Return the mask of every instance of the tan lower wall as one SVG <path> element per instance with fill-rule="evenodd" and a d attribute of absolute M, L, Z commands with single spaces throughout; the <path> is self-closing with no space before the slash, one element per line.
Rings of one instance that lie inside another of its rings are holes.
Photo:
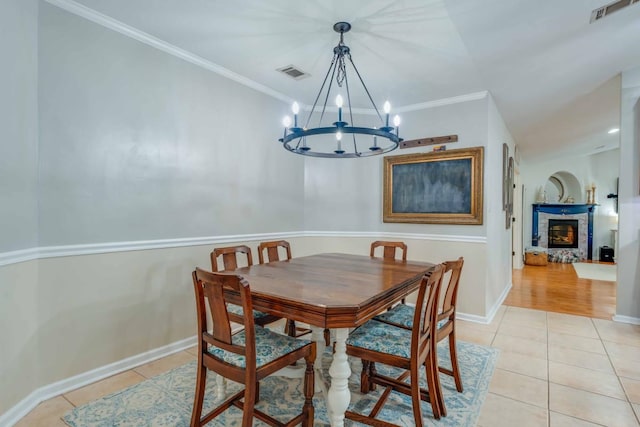
<path fill-rule="evenodd" d="M 38 260 L 9 265 L 0 267 L 0 414 L 5 412 L 36 389 L 45 384 L 38 381 L 38 367 L 44 355 L 40 355 L 38 339 L 40 327 L 38 308 L 36 302 L 38 298 Z"/>
<path fill-rule="evenodd" d="M 191 273 L 194 267 L 210 268 L 209 254 L 213 245 L 146 250 L 49 258 L 0 267 L 1 292 L 0 317 L 3 326 L 0 375 L 0 413 L 5 412 L 38 388 L 196 335 Z M 485 298 L 485 261 L 486 245 L 482 243 L 403 239 L 408 245 L 408 259 L 438 262 L 464 255 L 465 261 L 459 297 L 459 312 L 482 317 L 486 315 Z M 290 237 L 294 257 L 326 252 L 341 252 L 368 255 L 371 237 Z M 257 263 L 256 242 L 240 241 L 215 245 L 247 244 L 252 247 Z"/>

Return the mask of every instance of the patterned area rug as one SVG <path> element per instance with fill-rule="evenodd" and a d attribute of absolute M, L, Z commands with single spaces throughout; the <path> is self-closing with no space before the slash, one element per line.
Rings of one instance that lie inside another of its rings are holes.
<path fill-rule="evenodd" d="M 617 279 L 617 271 L 615 265 L 607 264 L 583 263 L 574 263 L 573 266 L 578 277 L 581 278 L 593 280 L 608 281 L 615 282 Z"/>
<path fill-rule="evenodd" d="M 189 427 L 195 383 L 196 362 L 193 361 L 170 371 L 74 409 L 64 416 L 63 420 L 71 427 Z M 448 415 L 437 421 L 433 417 L 430 405 L 424 401 L 422 407 L 425 426 L 475 426 L 488 389 L 498 354 L 498 349 L 458 341 L 458 353 L 464 388 L 464 393 L 457 393 L 452 377 L 441 375 L 442 384 Z M 303 402 L 302 380 L 279 377 L 269 377 L 261 382 L 261 400 L 257 406 L 269 414 L 282 421 L 287 420 L 300 411 Z M 410 397 L 393 392 L 380 414 L 381 418 L 403 426 L 415 426 L 412 413 Z M 359 392 L 359 372 L 353 374 L 348 382 L 353 396 L 349 409 L 363 413 L 375 405 L 376 398 L 382 391 L 380 387 L 373 393 L 365 396 Z M 241 411 L 232 407 L 207 425 L 225 427 L 241 425 Z M 314 398 L 315 426 L 329 426 L 325 404 L 321 395 Z M 215 375 L 208 375 L 208 396 L 205 400 L 203 414 L 215 405 Z M 328 371 L 331 360 L 330 346 L 322 356 L 325 382 L 328 386 L 329 377 Z M 442 343 L 438 350 L 441 365 L 450 366 L 446 343 Z M 228 381 L 226 390 L 229 395 L 241 387 L 237 384 Z M 255 426 L 266 425 L 256 419 Z M 377 370 L 383 371 L 384 367 L 380 365 Z M 354 425 L 346 420 L 344 425 Z"/>

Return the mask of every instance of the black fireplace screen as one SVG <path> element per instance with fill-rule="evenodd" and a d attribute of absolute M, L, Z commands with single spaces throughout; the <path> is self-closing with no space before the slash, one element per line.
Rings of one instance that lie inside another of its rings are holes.
<path fill-rule="evenodd" d="M 578 233 L 578 220 L 566 219 L 549 219 L 548 230 L 548 248 L 579 248 Z"/>

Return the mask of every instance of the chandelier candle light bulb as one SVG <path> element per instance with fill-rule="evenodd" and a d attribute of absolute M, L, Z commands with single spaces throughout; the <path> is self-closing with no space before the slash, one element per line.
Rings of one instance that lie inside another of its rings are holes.
<path fill-rule="evenodd" d="M 336 98 L 336 104 L 338 108 L 338 122 L 342 123 L 342 115 L 343 99 L 341 95 L 339 93 Z"/>
<path fill-rule="evenodd" d="M 389 101 L 385 101 L 383 108 L 386 115 L 386 123 L 385 125 L 388 129 L 389 125 L 389 116 L 391 108 Z"/>
<path fill-rule="evenodd" d="M 284 137 L 288 136 L 287 135 L 287 131 L 291 124 L 291 119 L 289 116 L 285 116 L 283 119 L 284 131 Z"/>
<path fill-rule="evenodd" d="M 394 118 L 394 125 L 396 129 L 396 135 L 398 135 L 399 131 L 399 126 L 401 122 L 400 116 L 399 115 L 395 115 Z"/>
<path fill-rule="evenodd" d="M 294 128 L 298 128 L 298 121 L 297 123 L 298 118 L 299 108 L 299 104 L 296 102 L 295 101 L 292 105 L 292 111 L 294 115 Z"/>

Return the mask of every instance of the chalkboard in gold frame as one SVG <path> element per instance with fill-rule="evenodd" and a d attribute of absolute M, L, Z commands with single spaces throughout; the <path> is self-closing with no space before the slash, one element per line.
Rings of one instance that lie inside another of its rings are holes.
<path fill-rule="evenodd" d="M 393 223 L 421 223 L 477 225 L 483 224 L 483 146 L 452 150 L 384 157 L 383 221 Z"/>

